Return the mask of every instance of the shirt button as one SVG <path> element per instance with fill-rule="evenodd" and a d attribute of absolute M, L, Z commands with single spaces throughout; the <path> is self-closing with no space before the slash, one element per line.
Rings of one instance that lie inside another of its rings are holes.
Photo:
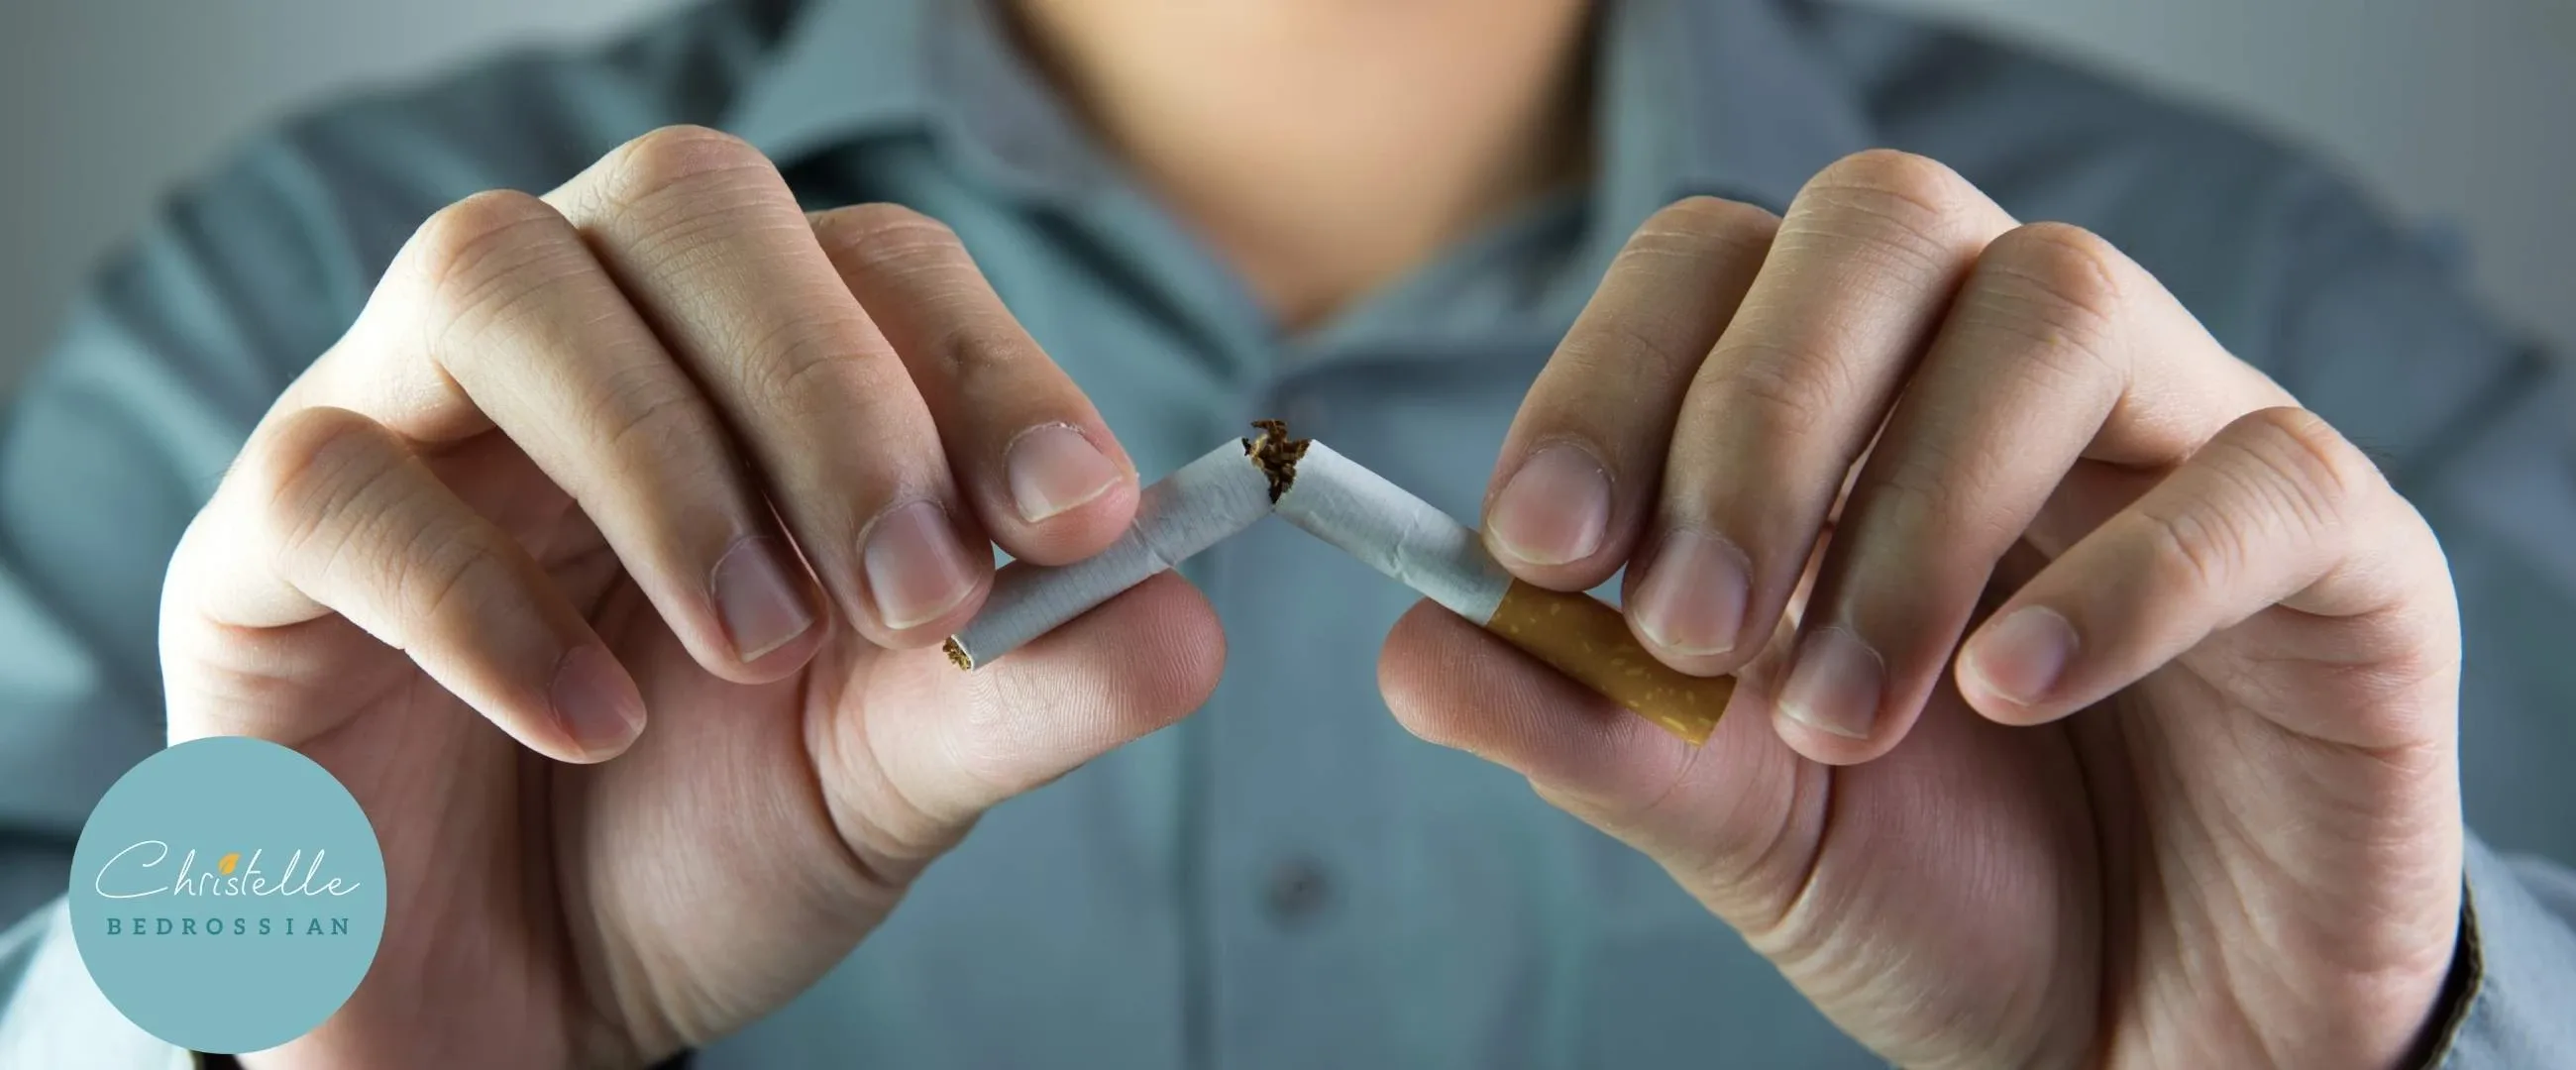
<path fill-rule="evenodd" d="M 1331 895 L 1330 881 L 1321 863 L 1307 856 L 1284 860 L 1272 868 L 1264 894 L 1266 906 L 1273 921 L 1283 925 L 1293 925 L 1308 920 L 1328 906 Z"/>

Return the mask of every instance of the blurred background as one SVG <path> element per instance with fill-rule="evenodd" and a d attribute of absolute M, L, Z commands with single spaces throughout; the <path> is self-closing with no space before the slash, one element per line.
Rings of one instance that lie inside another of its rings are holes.
<path fill-rule="evenodd" d="M 2476 283 L 2497 309 L 2576 354 L 2576 62 L 2576 0 L 1876 0 L 1891 6 L 1935 12 L 2104 64 L 2175 95 L 2230 106 L 2268 127 L 2340 158 L 2410 218 L 2465 243 Z M 672 4 L 669 0 L 0 0 L 0 224 L 0 386 L 42 350 L 83 277 L 148 215 L 163 192 L 204 167 L 246 133 L 332 91 L 419 75 L 498 46 L 593 39 Z"/>

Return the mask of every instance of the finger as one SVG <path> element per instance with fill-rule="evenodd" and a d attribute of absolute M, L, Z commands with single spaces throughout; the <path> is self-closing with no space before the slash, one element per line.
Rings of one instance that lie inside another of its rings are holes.
<path fill-rule="evenodd" d="M 1678 870 L 1686 886 L 1702 894 L 1755 893 L 1782 883 L 1770 869 L 1798 864 L 1804 856 L 1768 858 L 1764 848 L 1790 835 L 1811 832 L 1820 812 L 1797 812 L 1802 783 L 1822 770 L 1799 762 L 1758 717 L 1725 716 L 1706 742 L 1695 748 L 1535 661 L 1453 614 L 1425 601 L 1397 621 L 1381 653 L 1378 678 L 1389 708 L 1407 729 L 1428 741 L 1462 750 L 1523 774 L 1543 798 Z M 1742 904 L 1710 904 L 1732 918 L 1760 912 L 1729 909 Z"/>
<path fill-rule="evenodd" d="M 2161 466 L 2180 461 L 2234 416 L 2287 396 L 2227 353 L 2143 270 L 2095 235 L 2060 224 L 2036 224 L 2009 231 L 1986 247 L 1859 471 L 1828 548 L 1791 670 L 1775 704 L 1781 732 L 1802 754 L 1840 764 L 1876 757 L 1901 740 L 1938 682 L 1999 558 L 2031 525 L 2081 457 L 2109 464 Z"/>
<path fill-rule="evenodd" d="M 757 466 L 770 499 L 816 574 L 862 633 L 881 646 L 918 646 L 937 642 L 971 615 L 989 585 L 993 562 L 984 533 L 957 494 L 929 413 L 899 359 L 836 273 L 785 182 L 759 152 L 736 138 L 703 128 L 671 127 L 636 138 L 548 197 L 588 238 L 602 263 L 680 363 L 694 376 Z"/>
<path fill-rule="evenodd" d="M 984 810 L 1063 775 L 1103 753 L 1178 721 L 1205 704 L 1222 674 L 1225 640 L 1207 600 L 1178 575 L 1165 573 L 1148 580 L 987 668 L 963 674 L 932 650 L 902 652 L 902 666 L 870 673 L 872 692 L 844 705 L 855 713 L 836 719 L 819 747 L 834 822 L 871 866 L 899 881 L 951 845 Z"/>
<path fill-rule="evenodd" d="M 1727 672 L 1753 657 L 1778 620 L 1846 475 L 1867 445 L 1979 249 L 2013 224 L 2009 216 L 1955 174 L 1928 159 L 1874 150 L 1825 168 L 1794 200 L 1742 305 L 1690 383 L 1673 436 L 1653 531 L 1627 582 L 1632 625 L 1649 648 L 1673 667 L 1696 673 Z"/>
<path fill-rule="evenodd" d="M 1683 390 L 1731 317 L 1760 265 L 1778 220 L 1757 207 L 1703 197 L 1677 202 L 1650 217 L 1614 259 L 1598 289 L 1526 396 L 1506 439 L 1487 495 L 1483 528 L 1486 546 L 1519 578 L 1558 590 L 1588 590 L 1624 563 L 1654 503 Z"/>
<path fill-rule="evenodd" d="M 868 203 L 812 216 L 813 231 L 844 280 L 901 356 L 940 433 L 952 472 L 992 538 L 1011 554 L 1043 564 L 1062 564 L 1096 554 L 1118 538 L 1132 520 L 1139 493 L 1133 465 L 1088 399 L 1027 334 L 1004 306 L 953 232 L 937 221 L 901 206 Z"/>
<path fill-rule="evenodd" d="M 2430 532 L 2363 454 L 2311 412 L 2273 407 L 2238 418 L 2156 487 L 2059 557 L 2006 601 L 1962 648 L 1957 675 L 1962 694 L 1990 719 L 2017 724 L 2045 722 L 2096 702 L 2276 604 L 2306 616 L 2384 624 L 2391 615 L 2451 612 L 2449 599 L 2419 597 L 2443 582 L 2441 556 Z M 2264 660 L 2309 659 L 2377 693 L 2442 686 L 2456 677 L 2456 622 L 2339 630 L 2332 651 L 2283 651 Z M 2385 745 L 2388 734 L 2353 721 L 2349 708 L 2290 708 L 2286 727 L 2319 738 L 2361 745 Z M 2426 646 L 2421 635 L 2450 635 L 2450 643 Z"/>
<path fill-rule="evenodd" d="M 822 598 L 738 456 L 716 410 L 617 289 L 569 220 L 535 196 L 501 190 L 469 198 L 432 216 L 404 247 L 359 325 L 290 394 L 289 404 L 342 406 L 376 417 L 416 441 L 445 446 L 496 427 L 575 500 L 698 663 L 723 677 L 749 683 L 778 678 L 802 665 L 821 639 Z"/>
<path fill-rule="evenodd" d="M 260 431 L 186 540 L 174 566 L 172 590 L 196 618 L 215 628 L 275 630 L 335 614 L 406 655 L 436 682 L 530 748 L 565 761 L 598 761 L 620 753 L 642 729 L 645 711 L 634 682 L 578 612 L 556 592 L 536 563 L 509 537 L 462 502 L 388 429 L 346 409 L 310 408 L 287 414 Z M 183 711 L 174 706 L 173 715 L 257 723 L 272 711 Z M 316 726 L 268 725 L 275 733 L 298 737 Z M 174 692 L 173 702 L 218 701 L 204 694 Z"/>

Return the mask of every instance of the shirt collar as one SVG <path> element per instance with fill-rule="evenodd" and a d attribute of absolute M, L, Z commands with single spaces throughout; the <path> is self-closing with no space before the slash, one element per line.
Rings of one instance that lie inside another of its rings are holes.
<path fill-rule="evenodd" d="M 1600 132 L 1603 172 L 1595 195 L 1620 236 L 1655 209 L 1683 196 L 1703 193 L 1745 200 L 1779 212 L 1810 176 L 1836 158 L 1867 146 L 1871 137 L 1857 101 L 1800 34 L 1799 9 L 1782 0 L 1607 0 L 1602 31 Z M 967 148 L 1030 183 L 1085 184 L 1104 171 L 1090 144 L 1012 48 L 982 0 L 815 0 L 791 23 L 776 60 L 744 90 L 725 123 L 782 164 L 876 134 L 942 126 L 965 136 Z"/>
<path fill-rule="evenodd" d="M 928 87 L 924 72 L 930 12 L 924 0 L 814 0 L 795 13 L 771 62 L 751 79 L 729 108 L 722 124 L 782 165 L 872 134 L 915 127 L 927 117 Z"/>
<path fill-rule="evenodd" d="M 1868 146 L 1872 137 L 1858 101 L 1801 34 L 1798 9 L 1777 0 L 1619 0 L 1608 9 L 1603 26 L 1602 106 L 1597 115 L 1605 164 L 1598 195 L 1621 239 L 1655 209 L 1688 195 L 1705 194 L 1746 201 L 1779 213 L 1811 176 L 1833 161 Z"/>

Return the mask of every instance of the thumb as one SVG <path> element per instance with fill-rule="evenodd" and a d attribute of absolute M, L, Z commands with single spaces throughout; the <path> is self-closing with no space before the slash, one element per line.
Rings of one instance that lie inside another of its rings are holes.
<path fill-rule="evenodd" d="M 2082 875 L 2051 865 L 2091 831 L 2087 812 L 2062 806 L 2073 771 L 2061 739 L 2009 735 L 1949 697 L 1929 710 L 1901 747 L 1864 765 L 1837 768 L 1799 758 L 1770 726 L 1767 682 L 1787 644 L 1776 641 L 1757 659 L 1708 741 L 1696 749 L 1540 666 L 1445 611 L 1419 606 L 1395 627 L 1381 660 L 1381 686 L 1400 721 L 1425 738 L 1478 754 L 1527 775 L 1542 797 L 1652 857 L 1845 1031 L 1897 1065 L 2051 1065 L 2069 1061 L 2090 1033 L 2092 988 L 2066 979 L 2090 976 L 2100 923 L 2086 912 L 2101 894 Z"/>
<path fill-rule="evenodd" d="M 1760 686 L 1741 686 L 1711 736 L 1696 748 L 1427 600 L 1398 620 L 1382 651 L 1378 679 L 1389 708 L 1408 730 L 1430 742 L 1466 751 L 1523 774 L 1544 799 L 1654 858 L 1730 923 L 1774 917 L 1803 879 L 1809 852 L 1772 848 L 1802 840 L 1810 843 L 1822 818 L 1822 768 L 1802 761 L 1770 730 L 1759 704 Z"/>
<path fill-rule="evenodd" d="M 988 666 L 964 671 L 936 650 L 881 651 L 854 673 L 816 756 L 833 819 L 856 850 L 888 877 L 902 880 L 956 841 L 985 809 L 1045 784 L 1113 749 L 1177 721 L 1204 705 L 1220 679 L 1226 644 L 1214 610 L 1196 589 L 1176 575 L 1164 572 Z"/>

